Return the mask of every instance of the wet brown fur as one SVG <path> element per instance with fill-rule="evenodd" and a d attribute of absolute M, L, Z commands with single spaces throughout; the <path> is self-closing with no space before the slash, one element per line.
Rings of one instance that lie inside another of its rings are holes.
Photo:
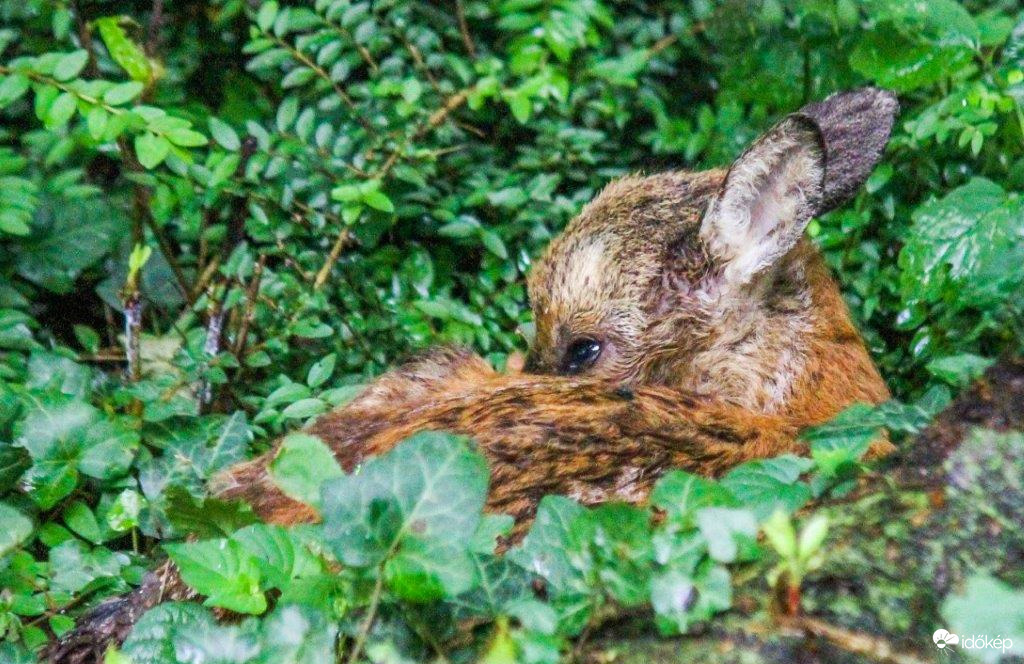
<path fill-rule="evenodd" d="M 809 218 L 839 204 L 861 185 L 882 152 L 897 109 L 893 96 L 868 88 L 807 106 L 772 129 L 728 170 L 626 177 L 609 184 L 558 237 L 533 269 L 528 282 L 538 333 L 524 374 L 499 374 L 468 350 L 438 349 L 379 378 L 348 406 L 322 416 L 308 429 L 328 443 L 347 472 L 420 430 L 446 430 L 473 437 L 489 461 L 492 475 L 487 510 L 512 514 L 518 522 L 512 539 L 522 534 L 543 494 L 566 494 L 588 504 L 611 500 L 644 502 L 654 482 L 668 469 L 679 468 L 714 476 L 744 461 L 803 449 L 796 433 L 803 427 L 822 422 L 854 402 L 882 402 L 889 394 L 849 317 L 840 292 L 812 243 L 799 238 Z M 106 641 L 122 639 L 142 609 L 189 593 L 167 564 L 135 592 L 98 609 L 49 653 L 52 662 L 94 662 Z M 316 520 L 315 511 L 282 495 L 266 474 L 273 452 L 227 470 L 211 486 L 221 497 L 246 499 L 267 522 L 287 524 Z M 605 350 L 594 367 L 581 376 L 558 375 L 560 360 L 570 343 L 582 335 L 602 340 Z M 774 206 L 785 211 L 785 224 L 761 230 L 752 243 L 736 235 L 732 209 L 750 203 L 753 217 Z M 762 245 L 785 251 L 749 256 Z M 892 446 L 879 440 L 873 452 L 886 453 Z M 757 201 L 758 187 L 776 192 Z"/>

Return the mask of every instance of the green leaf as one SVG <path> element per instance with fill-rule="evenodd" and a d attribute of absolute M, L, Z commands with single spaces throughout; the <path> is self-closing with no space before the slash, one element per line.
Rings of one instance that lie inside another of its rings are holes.
<path fill-rule="evenodd" d="M 183 147 L 196 147 L 208 145 L 208 140 L 203 134 L 188 128 L 174 128 L 166 131 L 164 135 L 169 141 L 175 145 Z"/>
<path fill-rule="evenodd" d="M 278 609 L 265 620 L 263 627 L 264 638 L 260 661 L 266 664 L 321 664 L 336 660 L 335 646 L 338 630 L 337 623 L 325 616 L 322 612 L 308 607 L 285 606 Z"/>
<path fill-rule="evenodd" d="M 152 169 L 162 163 L 169 153 L 170 149 L 170 143 L 166 138 L 152 133 L 147 132 L 141 134 L 135 138 L 134 145 L 139 162 L 145 169 Z"/>
<path fill-rule="evenodd" d="M 27 540 L 32 533 L 33 528 L 32 521 L 25 516 L 19 511 L 6 503 L 0 502 L 0 559 Z"/>
<path fill-rule="evenodd" d="M 728 490 L 745 506 L 753 511 L 759 521 L 765 519 L 778 509 L 791 513 L 806 503 L 811 497 L 811 491 L 805 483 L 799 481 L 799 476 L 813 465 L 812 460 L 788 454 L 771 459 L 757 460 L 741 464 L 725 475 L 719 483 Z"/>
<path fill-rule="evenodd" d="M 76 77 L 83 70 L 89 59 L 88 52 L 83 49 L 79 49 L 61 57 L 57 62 L 53 71 L 53 77 L 59 81 L 67 81 Z"/>
<path fill-rule="evenodd" d="M 77 101 L 74 95 L 69 92 L 64 92 L 58 95 L 48 109 L 45 120 L 47 127 L 51 129 L 63 128 L 73 116 L 77 108 Z"/>
<path fill-rule="evenodd" d="M 651 504 L 665 511 L 668 518 L 685 526 L 693 525 L 693 518 L 698 510 L 705 507 L 737 507 L 739 502 L 730 492 L 715 481 L 683 471 L 675 470 L 664 475 L 655 485 L 651 495 Z"/>
<path fill-rule="evenodd" d="M 179 533 L 193 535 L 203 538 L 226 537 L 243 527 L 259 522 L 257 517 L 249 504 L 242 501 L 227 501 L 210 497 L 198 499 L 181 486 L 172 486 L 164 492 L 167 517 L 171 524 Z"/>
<path fill-rule="evenodd" d="M 229 539 L 215 539 L 202 541 L 176 544 L 165 544 L 164 548 L 178 568 L 184 581 L 192 588 L 206 597 L 204 605 L 222 607 L 239 613 L 262 614 L 267 608 L 266 599 L 260 587 L 261 579 L 259 561 L 239 543 Z"/>
<path fill-rule="evenodd" d="M 468 543 L 478 525 L 487 490 L 488 475 L 485 459 L 469 447 L 465 440 L 448 434 L 425 432 L 411 437 L 383 456 L 371 459 L 361 466 L 358 472 L 326 482 L 321 493 L 325 526 L 324 538 L 343 564 L 359 567 L 375 565 L 394 553 L 400 541 L 412 535 L 419 539 Z"/>
<path fill-rule="evenodd" d="M 971 649 L 970 655 L 987 664 L 995 664 L 1007 657 L 1024 656 L 1024 591 L 1011 588 L 996 578 L 983 574 L 975 574 L 968 579 L 963 592 L 948 596 L 942 606 L 941 611 L 945 627 L 961 637 L 960 644 L 963 648 L 963 639 L 968 635 L 986 635 L 991 638 L 1000 637 L 1002 647 Z"/>
<path fill-rule="evenodd" d="M 573 566 L 567 551 L 571 524 L 584 513 L 584 508 L 573 500 L 559 496 L 545 496 L 540 501 L 533 524 L 519 547 L 508 553 L 510 559 L 529 571 L 545 579 L 553 593 L 565 593 L 578 590 L 582 584 L 582 573 Z"/>
<path fill-rule="evenodd" d="M 327 405 L 321 400 L 317 398 L 307 398 L 295 402 L 286 407 L 281 414 L 286 418 L 307 418 L 324 413 L 327 409 Z"/>
<path fill-rule="evenodd" d="M 109 117 L 108 112 L 101 106 L 94 106 L 88 113 L 86 117 L 87 127 L 90 136 L 96 141 L 100 141 L 104 135 Z"/>
<path fill-rule="evenodd" d="M 64 510 L 64 521 L 72 531 L 94 544 L 101 544 L 104 539 L 104 533 L 92 510 L 84 502 L 76 501 Z"/>
<path fill-rule="evenodd" d="M 268 468 L 271 479 L 288 496 L 319 509 L 320 505 L 321 487 L 326 482 L 343 476 L 344 474 L 332 452 L 320 438 L 305 433 L 293 433 L 284 438 Z"/>
<path fill-rule="evenodd" d="M 213 137 L 221 146 L 230 151 L 235 151 L 239 150 L 241 146 L 241 142 L 235 130 L 229 125 L 223 121 L 215 117 L 209 117 L 209 123 L 210 129 Z"/>
<path fill-rule="evenodd" d="M 122 646 L 123 653 L 128 656 L 133 664 L 174 664 L 179 661 L 176 656 L 174 642 L 179 630 L 190 629 L 213 629 L 216 625 L 216 621 L 211 612 L 197 603 L 185 602 L 167 602 L 156 606 L 145 613 L 134 625 Z"/>
<path fill-rule="evenodd" d="M 118 106 L 126 103 L 137 97 L 143 91 L 145 86 L 141 83 L 137 81 L 132 81 L 124 83 L 117 84 L 106 91 L 103 95 L 103 101 L 108 104 L 114 106 Z"/>
<path fill-rule="evenodd" d="M 470 589 L 476 580 L 474 566 L 470 558 L 464 541 L 443 539 L 438 537 L 426 538 L 412 536 L 403 538 L 396 553 L 385 563 L 385 577 L 388 587 L 396 596 L 411 602 L 428 602 L 447 597 L 453 597 Z"/>
<path fill-rule="evenodd" d="M 939 300 L 951 288 L 960 286 L 959 302 L 969 297 L 973 307 L 1002 302 L 1007 294 L 1024 284 L 1024 275 L 1015 267 L 1024 263 L 1024 245 L 1019 241 L 1024 234 L 1024 203 L 1017 197 L 1009 198 L 1000 186 L 985 178 L 973 178 L 966 184 L 953 190 L 942 198 L 928 201 L 914 210 L 912 229 L 899 256 L 901 275 L 900 286 L 905 300 Z"/>
<path fill-rule="evenodd" d="M 750 553 L 756 546 L 756 538 L 758 530 L 757 520 L 752 511 L 745 509 L 707 507 L 699 510 L 696 515 L 696 522 L 707 542 L 709 555 L 715 560 L 726 564 L 740 559 L 750 559 Z"/>
<path fill-rule="evenodd" d="M 308 373 L 306 382 L 309 387 L 314 389 L 320 386 L 330 378 L 335 368 L 337 358 L 336 354 L 331 353 L 320 360 L 313 365 Z"/>
<path fill-rule="evenodd" d="M 293 533 L 279 526 L 257 523 L 243 528 L 232 535 L 231 539 L 238 542 L 257 562 L 265 588 L 285 589 L 294 579 L 318 575 L 324 571 L 320 562 Z"/>
<path fill-rule="evenodd" d="M 995 360 L 970 353 L 962 353 L 955 355 L 935 358 L 926 365 L 926 369 L 934 376 L 955 387 L 961 388 L 965 387 L 978 378 L 991 366 L 995 363 Z"/>
<path fill-rule="evenodd" d="M 371 190 L 363 194 L 362 200 L 367 206 L 385 213 L 392 213 L 395 209 L 394 205 L 388 196 L 378 190 Z"/>
<path fill-rule="evenodd" d="M 854 404 L 824 424 L 806 429 L 800 436 L 811 445 L 811 455 L 821 472 L 830 477 L 838 475 L 843 468 L 854 467 L 867 451 L 871 443 L 882 435 L 882 426 L 876 414 L 876 407 L 868 404 Z"/>
<path fill-rule="evenodd" d="M 270 30 L 276 20 L 279 9 L 277 1 L 272 1 L 262 3 L 257 14 L 256 22 L 261 31 L 265 32 Z"/>
<path fill-rule="evenodd" d="M 21 98 L 28 90 L 30 86 L 30 81 L 28 77 L 22 74 L 16 73 L 12 73 L 0 80 L 0 110 Z"/>
<path fill-rule="evenodd" d="M 148 83 L 153 79 L 153 70 L 144 51 L 128 37 L 120 25 L 125 18 L 118 16 L 110 16 L 97 19 L 95 23 L 111 57 L 121 66 L 133 81 Z M 108 103 L 115 103 L 108 100 Z"/>

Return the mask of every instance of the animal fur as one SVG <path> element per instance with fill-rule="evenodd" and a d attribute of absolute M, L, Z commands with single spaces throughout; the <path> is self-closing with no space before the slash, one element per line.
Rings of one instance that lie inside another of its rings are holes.
<path fill-rule="evenodd" d="M 839 291 L 814 246 L 801 237 L 809 219 L 842 203 L 860 187 L 881 155 L 898 108 L 889 92 L 868 88 L 832 96 L 785 118 L 743 153 L 729 169 L 627 177 L 610 183 L 552 243 L 531 273 L 528 285 L 538 333 L 523 374 L 498 374 L 472 352 L 441 348 L 378 379 L 348 406 L 319 418 L 309 430 L 327 442 L 348 472 L 369 455 L 383 453 L 417 430 L 438 429 L 473 436 L 490 462 L 492 477 L 487 509 L 514 515 L 520 536 L 544 494 L 566 494 L 588 504 L 611 500 L 643 502 L 657 478 L 673 467 L 714 476 L 743 461 L 802 449 L 796 433 L 803 427 L 822 422 L 854 402 L 882 402 L 889 394 L 853 325 Z M 135 618 L 149 605 L 190 594 L 167 564 L 136 592 L 100 607 L 50 651 L 51 662 L 94 662 L 107 641 L 123 639 Z M 292 524 L 317 518 L 311 509 L 284 496 L 266 476 L 273 452 L 229 470 L 212 483 L 220 497 L 245 499 L 269 523 Z M 568 349 L 580 338 L 601 343 L 598 359 L 578 376 L 560 375 Z M 877 455 L 891 449 L 884 439 L 873 446 Z"/>

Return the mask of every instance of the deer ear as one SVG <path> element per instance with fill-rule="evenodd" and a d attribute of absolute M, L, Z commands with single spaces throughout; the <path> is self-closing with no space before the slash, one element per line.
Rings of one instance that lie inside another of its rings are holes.
<path fill-rule="evenodd" d="M 720 190 L 710 203 L 701 222 L 700 235 L 714 257 L 723 264 L 724 278 L 735 283 L 745 283 L 785 254 L 796 244 L 810 219 L 820 209 L 825 189 L 826 149 L 821 132 L 813 119 L 799 113 L 788 116 L 751 145 L 731 166 Z"/>
<path fill-rule="evenodd" d="M 817 214 L 822 214 L 840 205 L 854 195 L 867 178 L 879 160 L 888 141 L 899 107 L 898 101 L 893 93 L 877 88 L 868 87 L 835 94 L 820 102 L 810 104 L 800 109 L 799 113 L 812 119 L 821 131 L 826 151 L 826 172 L 823 196 Z"/>

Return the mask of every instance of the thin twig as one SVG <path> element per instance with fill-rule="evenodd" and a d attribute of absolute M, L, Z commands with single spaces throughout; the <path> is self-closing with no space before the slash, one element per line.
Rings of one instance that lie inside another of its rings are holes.
<path fill-rule="evenodd" d="M 160 37 L 163 21 L 163 0 L 153 0 L 152 8 L 148 30 L 148 34 L 145 49 L 146 54 L 151 57 L 158 53 L 160 46 Z"/>
<path fill-rule="evenodd" d="M 460 0 L 455 0 L 456 10 L 460 32 L 462 39 L 470 58 L 476 59 L 476 49 L 475 44 L 468 29 L 468 25 L 462 1 Z"/>
<path fill-rule="evenodd" d="M 375 619 L 380 600 L 382 594 L 384 573 L 382 565 L 377 571 L 378 573 L 367 614 L 355 638 L 348 660 L 348 664 L 355 664 L 358 660 L 359 655 L 361 651 Z"/>
<path fill-rule="evenodd" d="M 86 77 L 95 78 L 98 74 L 98 69 L 94 46 L 90 29 L 81 9 L 79 0 L 75 0 L 72 4 L 80 46 L 87 51 L 88 59 L 85 70 Z"/>
<path fill-rule="evenodd" d="M 805 634 L 823 639 L 848 652 L 867 657 L 885 664 L 925 664 L 929 661 L 914 654 L 898 651 L 889 641 L 882 637 L 849 630 L 826 622 L 822 620 L 804 616 L 785 618 L 780 621 L 783 626 L 799 630 Z"/>
<path fill-rule="evenodd" d="M 240 360 L 247 344 L 248 332 L 254 316 L 255 307 L 258 297 L 260 285 L 266 261 L 266 255 L 261 255 L 256 263 L 252 277 L 247 287 L 245 307 L 239 330 L 236 335 L 232 349 L 233 354 Z"/>
<path fill-rule="evenodd" d="M 313 285 L 314 291 L 320 289 L 327 280 L 334 265 L 340 256 L 343 250 L 351 242 L 351 231 L 347 228 L 343 228 L 339 234 L 322 266 L 316 275 Z"/>

